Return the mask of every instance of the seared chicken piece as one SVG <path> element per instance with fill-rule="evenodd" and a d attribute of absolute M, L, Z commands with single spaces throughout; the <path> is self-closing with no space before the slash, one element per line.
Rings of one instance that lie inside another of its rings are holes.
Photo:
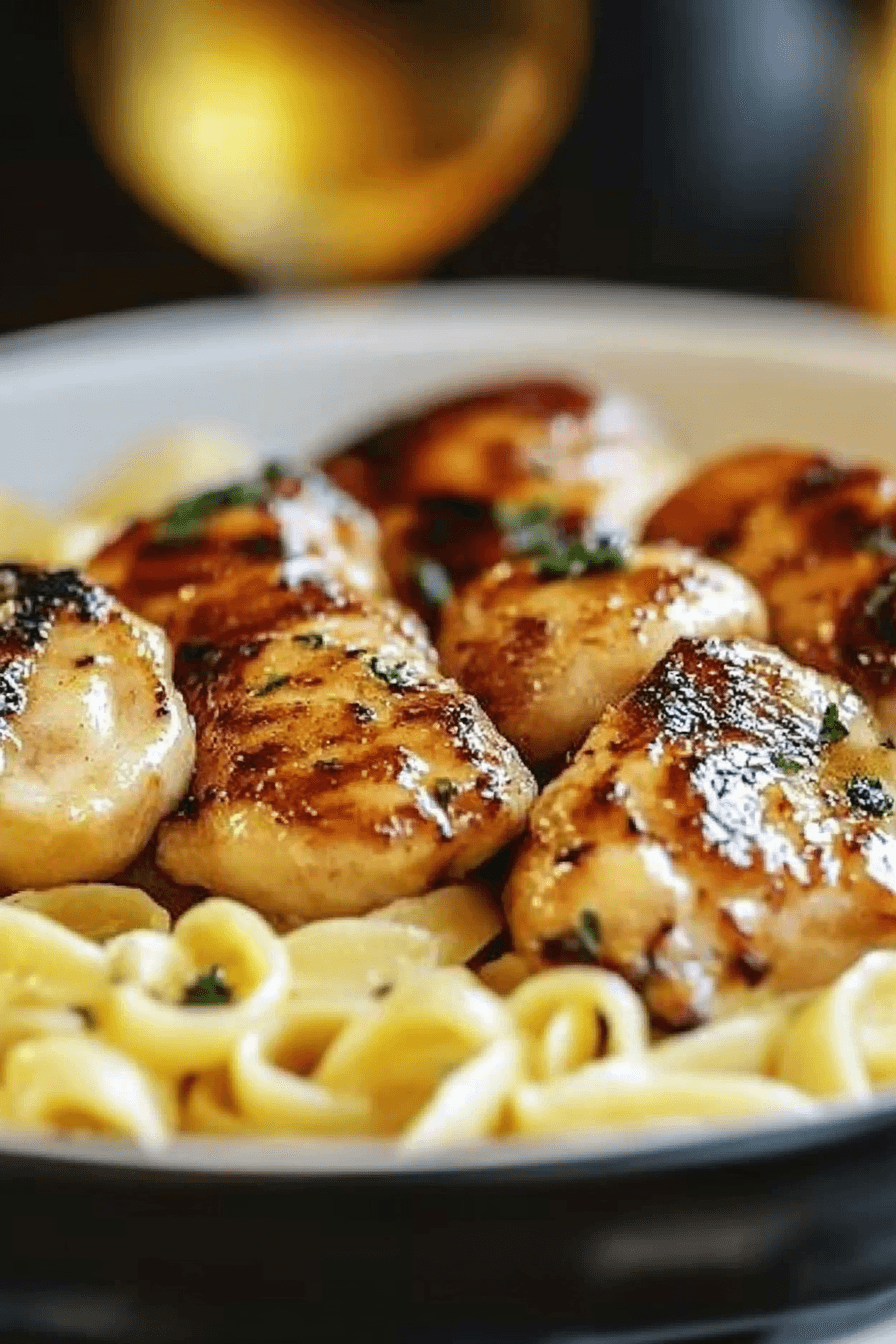
<path fill-rule="evenodd" d="M 548 505 L 574 534 L 593 530 L 597 524 L 635 532 L 651 508 L 683 474 L 684 464 L 644 408 L 632 399 L 560 381 L 530 380 L 508 383 L 442 402 L 396 422 L 328 460 L 326 470 L 341 486 L 374 511 L 380 521 L 385 562 L 397 596 L 437 625 L 439 608 L 452 583 L 461 584 L 513 552 L 513 525 L 507 520 L 533 506 Z"/>
<path fill-rule="evenodd" d="M 648 541 L 675 540 L 723 559 L 738 540 L 746 518 L 761 500 L 786 496 L 791 486 L 805 479 L 821 478 L 832 464 L 823 454 L 809 450 L 760 445 L 748 447 L 711 461 L 659 506 L 647 522 L 643 538 Z"/>
<path fill-rule="evenodd" d="M 440 640 L 443 668 L 476 697 L 499 728 L 531 765 L 559 761 L 570 748 L 578 746 L 606 706 L 624 696 L 681 635 L 766 636 L 767 624 L 763 603 L 751 585 L 729 568 L 674 545 L 629 548 L 606 545 L 591 553 L 597 563 L 592 571 L 566 578 L 542 573 L 539 560 L 504 561 L 465 587 L 446 607 Z"/>
<path fill-rule="evenodd" d="M 240 606 L 240 592 L 279 585 L 298 586 L 305 579 L 336 579 L 360 594 L 388 593 L 389 585 L 379 556 L 379 535 L 375 519 L 317 471 L 295 478 L 272 466 L 258 479 L 207 492 L 182 502 L 160 519 L 137 521 L 102 550 L 90 564 L 90 575 L 114 591 L 131 609 L 164 626 L 175 643 L 181 638 L 197 602 L 211 597 L 235 610 Z"/>
<path fill-rule="evenodd" d="M 847 680 L 871 703 L 887 733 L 896 734 L 896 481 L 875 467 L 840 468 L 819 454 L 789 450 L 749 450 L 713 464 L 663 506 L 648 525 L 647 535 L 655 539 L 668 535 L 695 544 L 724 559 L 756 584 L 768 604 L 773 636 L 794 658 Z"/>
<path fill-rule="evenodd" d="M 357 914 L 460 877 L 487 859 L 520 831 L 535 788 L 513 749 L 501 738 L 471 697 L 438 673 L 434 653 L 418 620 L 395 604 L 331 595 L 307 583 L 281 619 L 271 616 L 262 629 L 247 622 L 241 638 L 181 645 L 176 674 L 198 726 L 197 768 L 190 799 L 160 830 L 158 862 L 178 882 L 237 897 L 288 925 L 331 915 Z"/>
<path fill-rule="evenodd" d="M 109 594 L 72 571 L 52 572 L 24 566 L 0 566 L 0 887 L 5 891 L 108 878 L 140 853 L 160 819 L 184 796 L 193 766 L 195 740 L 183 701 L 171 680 L 171 652 L 162 631 L 121 608 Z"/>
<path fill-rule="evenodd" d="M 512 747 L 502 739 L 472 698 L 439 674 L 434 651 L 418 618 L 386 599 L 366 595 L 374 583 L 347 584 L 356 555 L 349 549 L 322 563 L 295 547 L 285 561 L 258 562 L 253 548 L 242 544 L 263 534 L 268 505 L 228 507 L 226 502 L 184 541 L 152 539 L 154 529 L 145 523 L 144 541 L 132 538 L 119 586 L 133 604 L 162 612 L 178 643 L 175 675 L 197 724 L 197 765 L 189 798 L 158 834 L 157 863 L 174 882 L 245 900 L 286 928 L 316 917 L 362 912 L 463 875 L 499 850 L 522 829 L 536 786 Z M 276 491 L 289 492 L 297 510 L 319 508 L 319 497 L 283 479 Z M 328 486 L 336 507 L 343 507 L 336 487 Z M 178 555 L 188 578 L 179 583 Z"/>
<path fill-rule="evenodd" d="M 779 650 L 750 641 L 709 640 L 681 640 L 625 700 L 605 713 L 568 770 L 549 786 L 533 808 L 528 833 L 506 888 L 505 901 L 514 942 L 534 967 L 564 961 L 596 962 L 620 972 L 641 991 L 656 1023 L 668 1028 L 686 1028 L 739 1005 L 752 994 L 807 989 L 827 984 L 868 948 L 896 946 L 896 750 L 879 745 L 875 725 L 859 698 L 843 684 L 793 662 Z"/>

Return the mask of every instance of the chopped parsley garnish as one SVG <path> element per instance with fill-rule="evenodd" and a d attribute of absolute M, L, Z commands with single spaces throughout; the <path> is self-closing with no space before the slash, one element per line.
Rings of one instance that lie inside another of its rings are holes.
<path fill-rule="evenodd" d="M 418 560 L 415 569 L 415 577 L 418 588 L 427 602 L 434 606 L 442 606 L 451 598 L 453 591 L 453 584 L 448 570 L 436 560 L 426 557 Z"/>
<path fill-rule="evenodd" d="M 369 660 L 368 666 L 373 674 L 393 690 L 404 690 L 417 687 L 419 683 L 417 672 L 406 661 L 389 662 L 374 654 Z"/>
<path fill-rule="evenodd" d="M 800 772 L 803 767 L 803 763 L 782 753 L 778 752 L 773 754 L 771 758 L 772 764 L 786 775 L 794 775 Z"/>
<path fill-rule="evenodd" d="M 435 779 L 433 785 L 433 795 L 437 803 L 443 807 L 447 806 L 457 795 L 460 787 L 448 778 L 441 777 Z"/>
<path fill-rule="evenodd" d="M 545 503 L 536 503 L 526 507 L 522 507 L 499 501 L 493 506 L 492 515 L 496 527 L 503 533 L 509 550 L 519 554 L 529 554 L 535 546 L 549 545 L 556 539 L 559 520 L 557 512 L 553 507 Z"/>
<path fill-rule="evenodd" d="M 590 909 L 584 909 L 580 915 L 578 929 L 579 940 L 585 952 L 595 961 L 599 960 L 602 944 L 602 931 L 599 917 L 596 912 Z"/>
<path fill-rule="evenodd" d="M 265 482 L 270 486 L 274 487 L 287 477 L 288 473 L 287 469 L 280 463 L 276 461 L 270 461 L 263 467 L 261 475 Z"/>
<path fill-rule="evenodd" d="M 550 578 L 575 577 L 591 573 L 625 569 L 625 559 L 619 547 L 608 540 L 601 540 L 592 547 L 581 541 L 565 542 L 559 540 L 552 545 L 541 547 L 531 554 L 537 561 L 537 572 L 539 577 Z"/>
<path fill-rule="evenodd" d="M 855 775 L 848 781 L 846 791 L 851 807 L 871 817 L 880 818 L 890 815 L 894 807 L 893 799 L 883 786 L 879 778 Z"/>
<path fill-rule="evenodd" d="M 523 509 L 500 503 L 493 508 L 494 521 L 504 534 L 508 549 L 514 553 L 534 559 L 537 563 L 536 573 L 543 578 L 577 577 L 582 574 L 624 569 L 625 557 L 619 545 L 610 538 L 602 537 L 587 541 L 570 533 L 557 511 L 547 504 L 537 503 Z"/>
<path fill-rule="evenodd" d="M 212 966 L 208 971 L 200 975 L 185 991 L 182 1002 L 188 1006 L 217 1006 L 227 1004 L 232 1000 L 232 991 L 223 979 L 219 966 Z"/>
<path fill-rule="evenodd" d="M 848 729 L 840 719 L 836 703 L 830 703 L 826 706 L 823 716 L 819 736 L 819 740 L 822 745 L 832 745 L 840 742 L 848 736 Z"/>
<path fill-rule="evenodd" d="M 319 649 L 323 647 L 325 643 L 325 638 L 323 634 L 319 632 L 312 632 L 294 635 L 294 642 L 313 649 Z"/>
<path fill-rule="evenodd" d="M 862 549 L 878 554 L 896 558 L 896 541 L 889 523 L 881 523 L 875 527 L 866 535 L 861 544 Z"/>
<path fill-rule="evenodd" d="M 273 677 L 259 688 L 255 690 L 254 694 L 258 697 L 266 696 L 289 683 L 291 678 L 288 674 Z"/>
<path fill-rule="evenodd" d="M 206 491 L 179 502 L 159 524 L 155 540 L 173 544 L 193 539 L 200 534 L 206 521 L 216 513 L 235 507 L 253 507 L 268 502 L 286 473 L 279 464 L 271 463 L 264 467 L 258 480 L 235 483 L 231 485 Z"/>

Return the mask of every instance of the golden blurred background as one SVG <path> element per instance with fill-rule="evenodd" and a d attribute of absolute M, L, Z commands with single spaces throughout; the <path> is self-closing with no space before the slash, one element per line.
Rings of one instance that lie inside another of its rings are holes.
<path fill-rule="evenodd" d="M 326 285 L 412 278 L 568 277 L 831 299 L 888 315 L 896 310 L 896 0 L 506 0 L 5 0 L 0 7 L 0 156 L 5 202 L 0 268 L 0 329 L 177 299 L 235 293 L 260 285 Z"/>

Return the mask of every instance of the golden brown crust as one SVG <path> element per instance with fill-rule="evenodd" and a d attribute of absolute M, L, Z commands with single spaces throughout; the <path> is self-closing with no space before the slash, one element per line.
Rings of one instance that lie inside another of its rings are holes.
<path fill-rule="evenodd" d="M 136 522 L 100 551 L 89 567 L 91 576 L 112 590 L 127 606 L 166 628 L 173 640 L 178 641 L 193 619 L 194 608 L 208 595 L 237 622 L 250 590 L 284 593 L 300 588 L 305 577 L 333 577 L 364 593 L 386 593 L 389 587 L 379 558 L 379 537 L 374 520 L 317 472 L 299 478 L 282 475 L 272 482 L 265 502 L 216 507 L 199 517 L 191 535 L 169 534 L 170 516 Z"/>
<path fill-rule="evenodd" d="M 469 584 L 446 607 L 439 644 L 445 669 L 479 700 L 495 723 L 530 763 L 541 766 L 562 760 L 566 752 L 579 745 L 606 705 L 625 695 L 681 635 L 767 635 L 764 605 L 755 590 L 732 570 L 675 545 L 616 549 L 622 567 L 560 579 L 539 575 L 537 562 L 530 560 L 505 561 Z"/>
<path fill-rule="evenodd" d="M 645 529 L 650 536 L 671 535 L 694 541 L 726 561 L 756 584 L 767 604 L 774 638 L 797 659 L 848 681 L 871 702 L 889 732 L 896 730 L 896 527 L 896 482 L 877 467 L 840 467 L 818 454 L 765 449 L 735 454 L 708 467 L 658 511 Z"/>
<path fill-rule="evenodd" d="M 660 505 L 647 522 L 643 534 L 645 540 L 658 542 L 674 540 L 719 558 L 725 558 L 736 543 L 746 516 L 760 500 L 774 497 L 787 491 L 791 484 L 831 465 L 829 459 L 821 452 L 771 445 L 760 445 L 737 450 L 709 463 Z"/>
<path fill-rule="evenodd" d="M 270 507 L 224 507 L 205 520 L 198 534 L 182 540 L 159 538 L 159 524 L 141 524 L 98 560 L 98 569 L 116 564 L 120 590 L 134 606 L 163 619 L 177 646 L 175 677 L 197 726 L 197 764 L 189 795 L 175 817 L 160 829 L 157 856 L 160 869 L 176 883 L 246 900 L 282 924 L 367 909 L 467 873 L 520 832 L 535 785 L 517 756 L 470 697 L 438 673 L 434 651 L 419 620 L 394 602 L 375 596 L 379 575 L 370 553 L 370 521 L 355 504 L 348 531 L 338 531 L 345 498 L 332 484 L 321 490 L 279 481 L 277 494 L 306 515 L 291 519 L 297 542 L 286 557 L 267 553 L 259 541 L 276 535 L 278 520 Z"/>
<path fill-rule="evenodd" d="M 639 505 L 648 506 L 673 479 L 674 457 L 668 447 L 655 441 L 640 422 L 638 410 L 622 398 L 606 398 L 584 386 L 556 380 L 530 379 L 507 383 L 444 401 L 394 423 L 330 458 L 324 466 L 335 481 L 374 511 L 382 528 L 384 560 L 397 596 L 436 626 L 439 610 L 420 581 L 420 559 L 438 562 L 458 587 L 512 552 L 505 532 L 496 520 L 496 506 L 548 505 L 571 534 L 585 534 L 601 521 L 631 527 Z"/>
<path fill-rule="evenodd" d="M 870 946 L 896 946 L 896 843 L 893 808 L 896 797 L 896 752 L 878 745 L 876 731 L 861 703 L 846 687 L 794 663 L 778 650 L 749 641 L 681 640 L 621 704 L 607 711 L 568 770 L 549 786 L 533 808 L 526 838 L 504 896 L 515 944 L 536 965 L 589 958 L 620 971 L 640 989 L 657 1023 L 674 1029 L 693 1025 L 761 990 L 779 992 L 826 984 Z"/>

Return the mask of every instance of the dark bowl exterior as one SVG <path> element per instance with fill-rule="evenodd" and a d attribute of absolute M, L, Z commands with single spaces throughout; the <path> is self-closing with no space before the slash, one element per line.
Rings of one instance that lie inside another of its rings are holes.
<path fill-rule="evenodd" d="M 0 1157 L 0 1206 L 5 1234 L 0 1266 L 0 1326 L 28 1328 L 34 1337 L 178 1344 L 182 1341 L 365 1340 L 404 1344 L 526 1344 L 568 1332 L 597 1340 L 670 1339 L 801 1326 L 811 1339 L 829 1338 L 896 1311 L 896 1112 L 880 1109 L 838 1118 L 820 1126 L 709 1140 L 631 1153 L 513 1165 L 340 1174 L 196 1173 L 6 1155 Z"/>

